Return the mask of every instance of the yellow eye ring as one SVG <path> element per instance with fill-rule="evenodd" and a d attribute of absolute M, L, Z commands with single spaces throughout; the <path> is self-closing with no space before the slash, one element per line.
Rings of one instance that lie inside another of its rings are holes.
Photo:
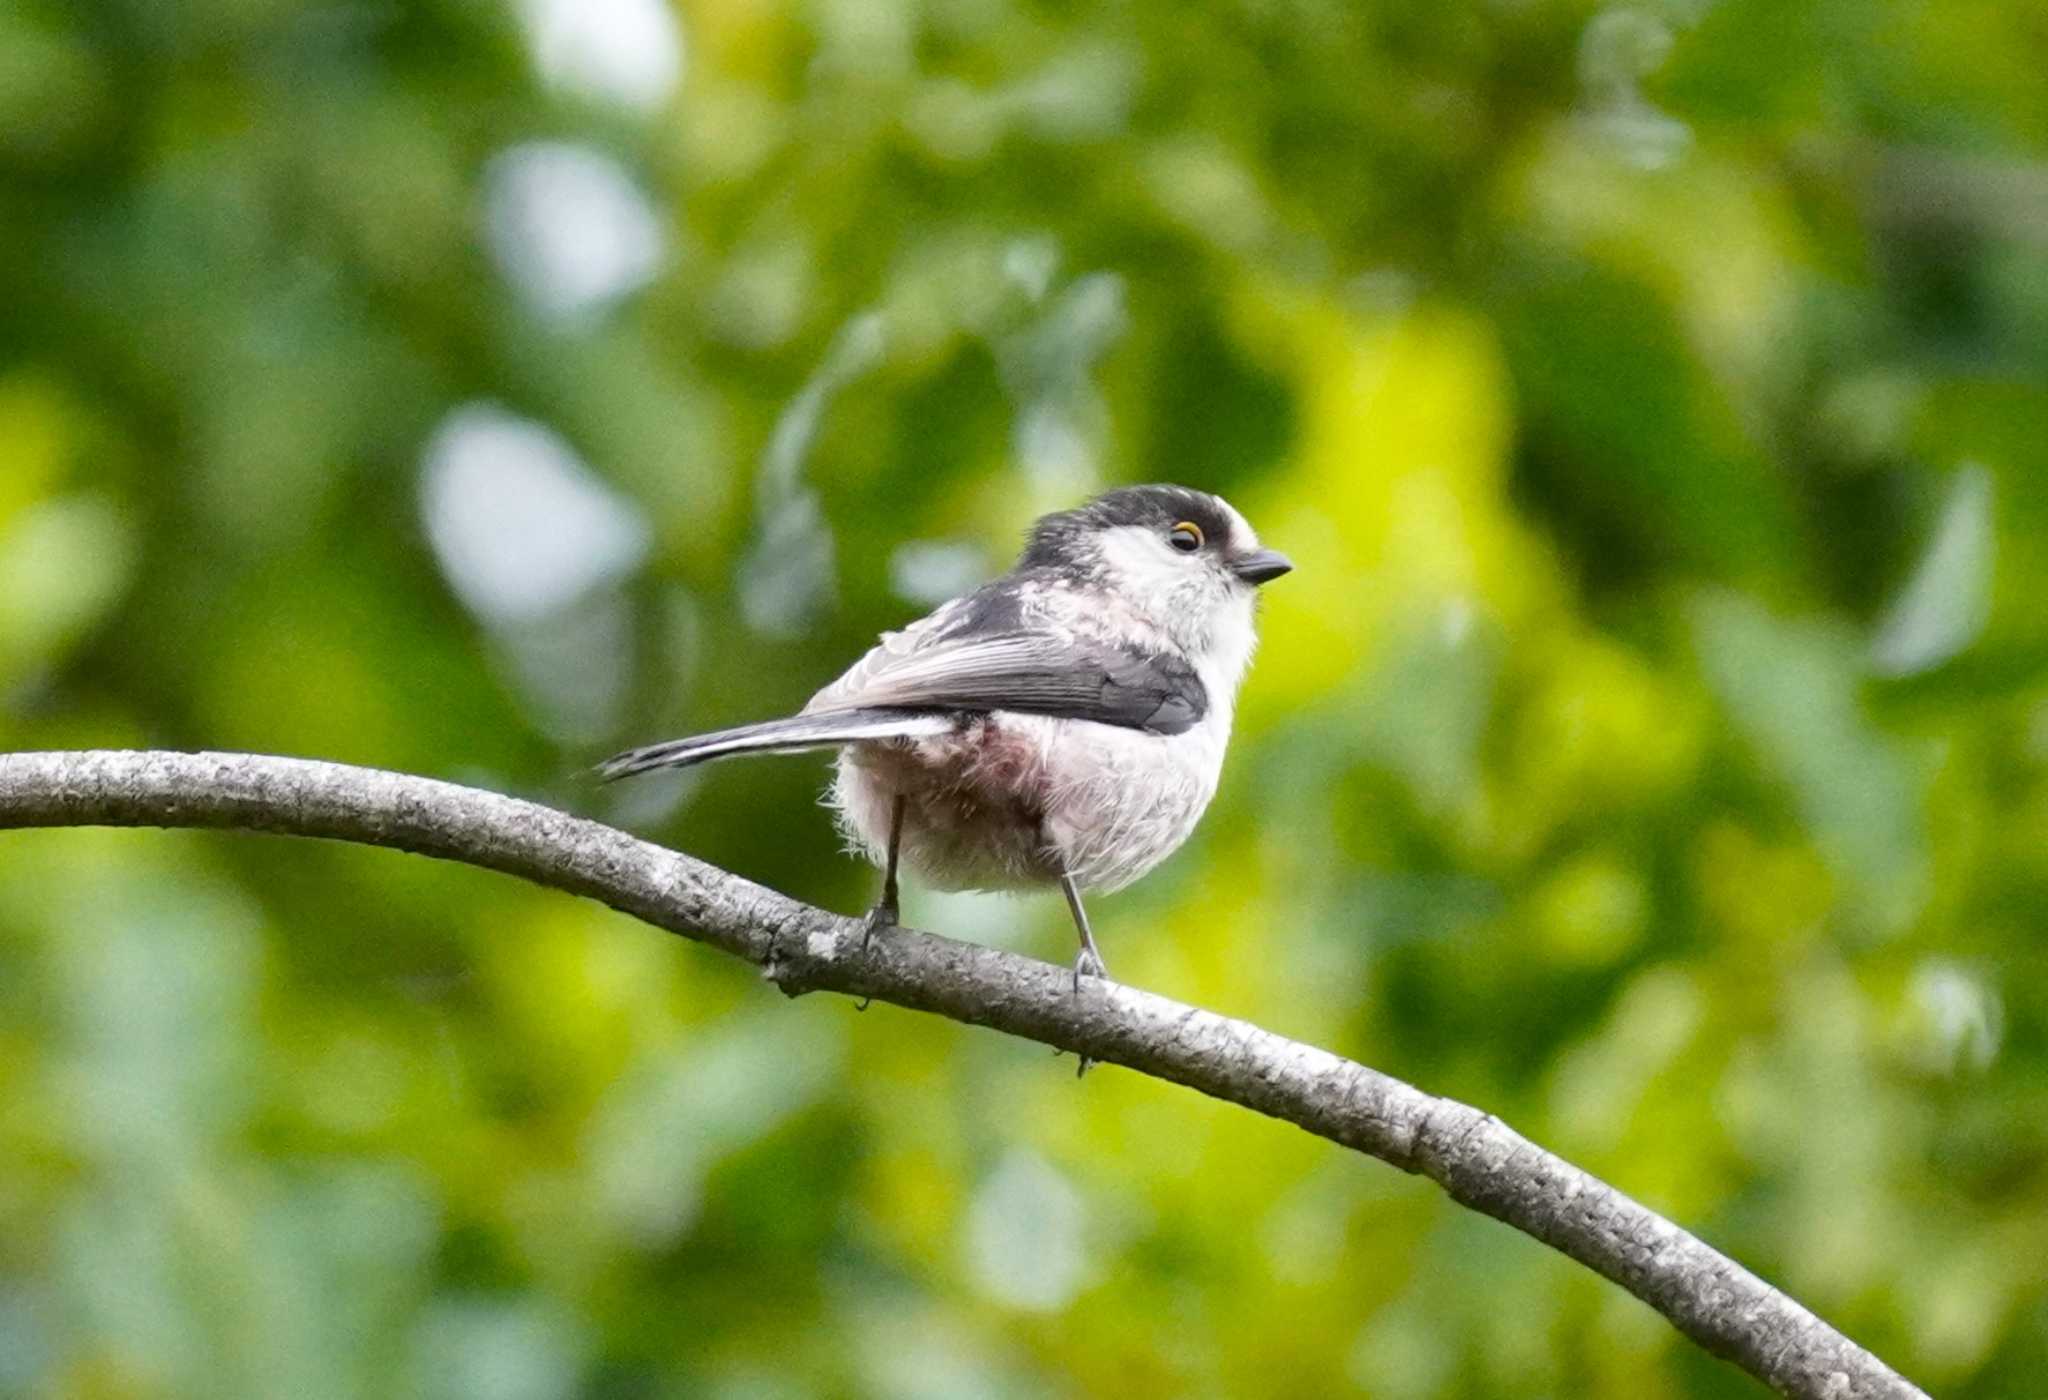
<path fill-rule="evenodd" d="M 1198 525 L 1190 521 L 1181 521 L 1174 525 L 1168 535 L 1168 542 L 1176 550 L 1183 553 L 1194 553 L 1206 543 L 1204 533 Z"/>

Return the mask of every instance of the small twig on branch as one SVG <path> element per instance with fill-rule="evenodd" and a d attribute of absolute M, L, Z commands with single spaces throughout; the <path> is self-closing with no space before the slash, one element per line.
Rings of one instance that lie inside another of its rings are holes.
<path fill-rule="evenodd" d="M 248 755 L 94 751 L 0 755 L 0 829 L 87 825 L 228 828 L 345 840 L 465 862 L 594 899 L 649 923 L 749 960 L 792 996 L 817 989 L 879 1000 L 995 1029 L 1197 1089 L 1436 1181 L 1456 1200 L 1533 1236 L 1624 1287 L 1698 1343 L 1781 1392 L 1805 1400 L 1925 1400 L 1922 1392 L 1796 1302 L 1667 1220 L 1470 1106 L 1433 1096 L 1364 1066 L 1235 1020 L 1119 984 L 1086 978 L 1077 993 L 1068 969 L 912 930 L 895 930 L 863 947 L 862 922 L 805 905 L 690 857 L 540 805 L 431 779 L 320 762 Z"/>

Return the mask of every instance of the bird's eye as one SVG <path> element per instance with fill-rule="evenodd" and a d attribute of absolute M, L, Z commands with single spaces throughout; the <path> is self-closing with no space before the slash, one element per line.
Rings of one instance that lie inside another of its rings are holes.
<path fill-rule="evenodd" d="M 1192 522 L 1184 521 L 1174 525 L 1168 536 L 1169 545 L 1177 551 L 1183 553 L 1194 553 L 1202 547 L 1205 541 L 1204 535 L 1199 526 Z"/>

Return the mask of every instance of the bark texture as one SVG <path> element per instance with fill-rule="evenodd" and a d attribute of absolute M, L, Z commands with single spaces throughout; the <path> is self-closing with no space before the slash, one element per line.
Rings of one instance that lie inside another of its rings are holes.
<path fill-rule="evenodd" d="M 643 921 L 747 959 L 792 997 L 816 989 L 875 999 L 980 1025 L 1191 1087 L 1434 1180 L 1456 1200 L 1533 1236 L 1629 1290 L 1697 1343 L 1782 1393 L 1805 1400 L 1890 1400 L 1924 1393 L 1795 1301 L 1669 1221 L 1521 1136 L 1493 1116 L 1255 1026 L 1112 982 L 1085 978 L 1077 994 L 1067 968 L 907 929 L 876 937 L 864 948 L 860 921 L 805 905 L 687 856 L 545 806 L 426 778 L 314 761 L 236 754 L 95 751 L 0 755 L 0 829 L 91 825 L 224 828 L 351 841 L 469 863 L 600 901 Z"/>

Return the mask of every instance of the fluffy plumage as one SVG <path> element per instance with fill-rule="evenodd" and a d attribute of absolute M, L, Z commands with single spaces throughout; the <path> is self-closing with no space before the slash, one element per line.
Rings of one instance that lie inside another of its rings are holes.
<path fill-rule="evenodd" d="M 1215 792 L 1239 686 L 1253 651 L 1255 587 L 1289 568 L 1227 502 L 1177 485 L 1120 489 L 1038 521 L 1014 569 L 881 640 L 795 716 L 630 751 L 603 765 L 607 778 L 742 753 L 840 749 L 831 801 L 851 842 L 890 872 L 879 914 L 893 921 L 895 858 L 938 888 L 1014 889 L 1066 882 L 1090 957 L 1078 890 L 1119 888 L 1144 875 L 1186 840 Z"/>

